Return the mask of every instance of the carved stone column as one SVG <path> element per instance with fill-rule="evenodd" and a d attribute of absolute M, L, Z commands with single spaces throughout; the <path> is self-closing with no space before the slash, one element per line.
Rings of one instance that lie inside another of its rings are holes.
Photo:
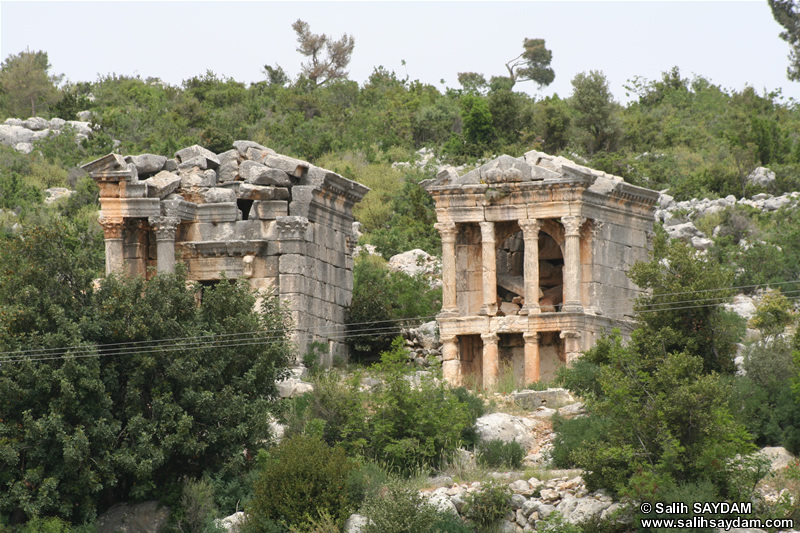
<path fill-rule="evenodd" d="M 439 231 L 442 242 L 442 310 L 441 315 L 446 316 L 454 316 L 458 314 L 457 299 L 456 276 L 455 244 L 456 236 L 456 224 L 452 222 L 434 223 L 434 227 Z"/>
<path fill-rule="evenodd" d="M 497 312 L 497 291 L 496 268 L 495 227 L 493 222 L 480 222 L 482 241 L 482 265 L 483 303 L 481 308 L 477 314 L 481 315 L 495 316 Z"/>
<path fill-rule="evenodd" d="M 571 367 L 574 362 L 581 356 L 580 341 L 581 334 L 576 331 L 562 331 L 560 334 L 560 338 L 564 340 L 564 345 L 566 357 L 566 363 L 568 367 Z"/>
<path fill-rule="evenodd" d="M 536 382 L 540 381 L 540 359 L 539 334 L 535 332 L 523 333 L 524 345 L 524 384 Z"/>
<path fill-rule="evenodd" d="M 157 248 L 157 273 L 173 273 L 175 269 L 175 239 L 177 227 L 180 222 L 179 217 L 163 216 L 148 217 L 148 222 L 153 228 L 156 234 Z"/>
<path fill-rule="evenodd" d="M 561 217 L 562 223 L 565 229 L 564 278 L 564 302 L 562 310 L 566 312 L 582 312 L 582 305 L 580 297 L 581 268 L 580 257 L 580 229 L 583 219 L 575 216 Z"/>
<path fill-rule="evenodd" d="M 499 377 L 499 355 L 498 346 L 499 336 L 494 333 L 480 334 L 483 342 L 482 363 L 483 385 L 486 390 L 493 387 L 497 384 Z"/>
<path fill-rule="evenodd" d="M 441 338 L 442 344 L 442 354 L 443 358 L 442 369 L 444 379 L 453 386 L 461 386 L 461 364 L 460 355 L 458 349 L 458 340 L 456 335 Z"/>
<path fill-rule="evenodd" d="M 124 274 L 123 245 L 122 231 L 124 224 L 124 219 L 120 218 L 107 218 L 101 217 L 99 221 L 104 233 L 106 264 L 106 275 L 113 274 Z"/>
<path fill-rule="evenodd" d="M 539 294 L 540 290 L 539 277 L 538 240 L 539 232 L 542 226 L 542 221 L 537 219 L 528 219 L 517 222 L 523 232 L 524 246 L 524 269 L 525 305 L 519 310 L 519 315 L 536 314 L 540 312 L 539 301 Z"/>

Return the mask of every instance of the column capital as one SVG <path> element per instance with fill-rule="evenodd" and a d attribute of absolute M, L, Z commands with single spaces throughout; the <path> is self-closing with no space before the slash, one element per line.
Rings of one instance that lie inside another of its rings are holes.
<path fill-rule="evenodd" d="M 540 219 L 524 219 L 517 222 L 519 226 L 523 232 L 523 236 L 524 240 L 538 239 L 538 234 L 541 229 L 543 225 L 543 221 Z"/>
<path fill-rule="evenodd" d="M 497 344 L 499 341 L 499 337 L 496 333 L 492 332 L 488 333 L 481 334 L 481 338 L 484 344 Z"/>
<path fill-rule="evenodd" d="M 172 216 L 153 216 L 148 218 L 148 222 L 155 230 L 157 240 L 170 240 L 174 241 L 175 239 L 177 227 L 180 223 L 180 218 Z"/>
<path fill-rule="evenodd" d="M 441 238 L 443 242 L 454 241 L 456 236 L 456 224 L 453 222 L 439 222 L 434 224 L 434 228 L 440 233 Z"/>
<path fill-rule="evenodd" d="M 562 331 L 559 335 L 561 339 L 578 339 L 581 337 L 581 333 L 577 331 Z"/>
<path fill-rule="evenodd" d="M 102 216 L 99 218 L 99 222 L 103 230 L 105 239 L 122 239 L 122 231 L 124 224 L 124 218 L 107 218 Z"/>
<path fill-rule="evenodd" d="M 585 219 L 583 217 L 575 216 L 564 216 L 566 217 L 561 217 L 561 221 L 565 229 L 565 234 L 568 236 L 580 236 L 580 228 L 583 223 Z"/>
<path fill-rule="evenodd" d="M 526 343 L 531 342 L 538 342 L 540 336 L 538 332 L 524 332 L 523 334 L 523 338 Z"/>
<path fill-rule="evenodd" d="M 603 221 L 595 219 L 594 218 L 591 222 L 589 229 L 592 239 L 596 239 L 599 235 L 604 225 Z"/>
<path fill-rule="evenodd" d="M 456 343 L 458 339 L 457 335 L 450 335 L 446 336 L 440 336 L 440 340 L 443 344 L 448 343 Z"/>

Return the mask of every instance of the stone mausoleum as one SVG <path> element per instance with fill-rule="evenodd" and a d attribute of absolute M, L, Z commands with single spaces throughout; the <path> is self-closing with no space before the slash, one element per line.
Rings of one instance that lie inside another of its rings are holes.
<path fill-rule="evenodd" d="M 580 166 L 566 159 L 531 150 L 519 159 L 504 155 L 462 176 L 448 168 L 423 184 L 435 202 L 442 247 L 443 307 L 437 318 L 442 342 L 444 376 L 452 383 L 460 383 L 471 374 L 486 387 L 496 383 L 502 372 L 512 372 L 519 385 L 552 378 L 557 367 L 569 363 L 592 346 L 598 337 L 616 327 L 630 332 L 633 300 L 641 291 L 625 276 L 629 267 L 639 260 L 646 260 L 652 233 L 657 192 L 628 184 L 621 178 Z"/>
<path fill-rule="evenodd" d="M 330 356 L 345 355 L 345 309 L 350 305 L 353 285 L 353 207 L 370 189 L 335 173 L 283 155 L 251 141 L 236 141 L 232 150 L 217 154 L 197 145 L 178 151 L 173 159 L 151 154 L 124 157 L 112 153 L 82 167 L 100 185 L 100 222 L 105 232 L 106 272 L 132 276 L 151 276 L 153 272 L 173 272 L 178 259 L 186 264 L 188 279 L 207 285 L 245 277 L 254 289 L 275 293 L 287 303 L 296 329 L 294 339 L 302 353 L 312 341 L 327 344 Z"/>

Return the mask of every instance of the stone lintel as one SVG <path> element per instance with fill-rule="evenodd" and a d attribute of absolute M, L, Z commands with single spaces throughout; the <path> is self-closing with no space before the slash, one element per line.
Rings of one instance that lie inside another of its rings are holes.
<path fill-rule="evenodd" d="M 109 219 L 116 218 L 147 218 L 153 216 L 157 216 L 161 215 L 160 202 L 157 198 L 100 198 L 102 216 Z"/>
<path fill-rule="evenodd" d="M 161 214 L 165 216 L 174 216 L 179 218 L 183 221 L 189 221 L 194 220 L 196 216 L 197 206 L 196 204 L 179 199 L 169 199 L 161 201 Z"/>
<path fill-rule="evenodd" d="M 236 202 L 224 202 L 226 203 L 204 204 L 197 205 L 195 219 L 198 222 L 234 222 L 238 220 L 239 212 Z"/>

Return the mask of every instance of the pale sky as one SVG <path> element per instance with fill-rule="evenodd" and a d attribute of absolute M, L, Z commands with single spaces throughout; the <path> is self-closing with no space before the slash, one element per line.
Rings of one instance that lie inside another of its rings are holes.
<path fill-rule="evenodd" d="M 523 38 L 544 38 L 553 55 L 554 83 L 540 92 L 531 81 L 515 87 L 534 95 L 570 95 L 572 78 L 582 71 L 603 70 L 618 101 L 626 101 L 623 85 L 635 76 L 658 80 L 660 73 L 677 65 L 684 76 L 701 75 L 726 88 L 754 87 L 759 93 L 781 89 L 784 96 L 800 100 L 800 83 L 786 80 L 788 45 L 778 38 L 781 28 L 773 19 L 766 1 L 747 0 L 734 2 L 721 1 L 461 2 L 56 2 L 0 2 L 0 54 L 3 58 L 26 49 L 48 51 L 53 73 L 63 73 L 71 81 L 92 81 L 110 73 L 156 77 L 174 85 L 208 70 L 244 83 L 264 80 L 263 64 L 280 65 L 294 77 L 301 62 L 291 25 L 298 18 L 309 22 L 312 32 L 332 35 L 353 34 L 356 44 L 349 70 L 351 79 L 363 84 L 375 66 L 381 65 L 403 77 L 420 80 L 440 88 L 458 87 L 457 72 L 474 71 L 490 76 L 506 74 L 504 64 L 522 51 Z"/>

